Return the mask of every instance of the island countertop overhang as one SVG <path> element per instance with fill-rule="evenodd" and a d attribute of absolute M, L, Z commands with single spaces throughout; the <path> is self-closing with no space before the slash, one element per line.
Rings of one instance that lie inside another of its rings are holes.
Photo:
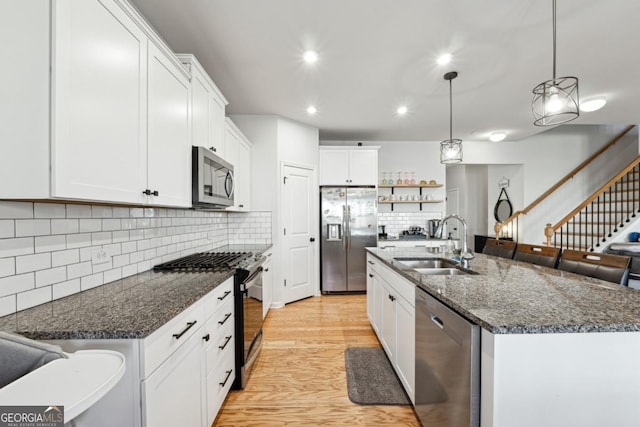
<path fill-rule="evenodd" d="M 493 334 L 583 333 L 594 332 L 640 332 L 640 291 L 596 279 L 522 262 L 478 254 L 470 266 L 478 275 L 460 275 L 450 276 L 424 275 L 404 266 L 394 259 L 399 257 L 436 256 L 421 248 L 367 248 L 368 252 L 380 260 L 387 266 L 452 309 Z"/>

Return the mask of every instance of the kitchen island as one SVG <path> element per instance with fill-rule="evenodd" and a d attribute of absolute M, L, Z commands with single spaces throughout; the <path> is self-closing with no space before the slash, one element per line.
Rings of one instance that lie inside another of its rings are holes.
<path fill-rule="evenodd" d="M 478 254 L 471 264 L 471 269 L 478 274 L 446 276 L 420 274 L 399 262 L 394 258 L 438 256 L 419 248 L 393 249 L 367 248 L 370 255 L 395 274 L 388 280 L 418 287 L 460 315 L 481 328 L 480 351 L 480 426 L 489 426 L 636 426 L 640 425 L 640 386 L 640 292 L 608 282 L 520 262 Z M 414 337 L 399 336 L 398 340 L 410 340 Z M 422 379 L 415 378 L 416 385 Z"/>

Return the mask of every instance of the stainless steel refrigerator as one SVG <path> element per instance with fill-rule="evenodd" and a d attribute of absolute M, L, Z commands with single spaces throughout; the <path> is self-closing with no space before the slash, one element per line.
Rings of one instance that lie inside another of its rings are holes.
<path fill-rule="evenodd" d="M 342 292 L 361 292 L 366 291 L 366 256 L 365 247 L 375 247 L 377 243 L 377 196 L 376 189 L 371 187 L 321 187 L 321 194 L 321 276 L 322 284 L 321 288 L 323 293 Z"/>

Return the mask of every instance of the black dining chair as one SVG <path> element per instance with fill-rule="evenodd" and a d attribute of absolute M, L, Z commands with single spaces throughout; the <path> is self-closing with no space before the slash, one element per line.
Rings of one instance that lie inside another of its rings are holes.
<path fill-rule="evenodd" d="M 522 243 L 518 243 L 516 249 L 513 259 L 519 261 L 527 262 L 532 264 L 555 268 L 557 264 L 561 249 L 548 246 L 540 246 Z"/>
<path fill-rule="evenodd" d="M 484 247 L 482 253 L 488 255 L 496 256 L 498 257 L 512 259 L 517 245 L 516 242 L 511 241 L 507 240 L 487 239 Z"/>
<path fill-rule="evenodd" d="M 629 277 L 630 257 L 626 256 L 571 250 L 564 250 L 559 260 L 557 269 L 596 278 L 627 286 Z"/>

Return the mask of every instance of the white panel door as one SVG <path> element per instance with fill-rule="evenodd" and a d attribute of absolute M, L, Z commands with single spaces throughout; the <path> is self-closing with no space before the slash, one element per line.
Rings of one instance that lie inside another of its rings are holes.
<path fill-rule="evenodd" d="M 56 197 L 139 203 L 145 200 L 142 194 L 146 180 L 146 130 L 145 126 L 147 39 L 135 24 L 110 0 L 78 1 L 61 0 L 54 2 L 53 49 L 55 53 L 52 71 L 53 84 L 52 109 L 52 196 Z"/>
<path fill-rule="evenodd" d="M 152 42 L 149 47 L 148 72 L 148 179 L 147 188 L 152 191 L 158 191 L 158 196 L 149 196 L 149 203 L 165 205 L 191 207 L 191 147 L 189 135 L 188 106 L 189 84 L 187 79 Z"/>
<path fill-rule="evenodd" d="M 285 285 L 284 296 L 284 302 L 286 303 L 313 296 L 318 288 L 316 281 L 315 266 L 315 240 L 317 232 L 314 220 L 314 201 L 318 196 L 313 187 L 313 170 L 285 165 L 284 170 L 285 182 L 283 192 L 283 215 L 284 233 L 283 246 L 284 250 L 283 265 Z"/>

